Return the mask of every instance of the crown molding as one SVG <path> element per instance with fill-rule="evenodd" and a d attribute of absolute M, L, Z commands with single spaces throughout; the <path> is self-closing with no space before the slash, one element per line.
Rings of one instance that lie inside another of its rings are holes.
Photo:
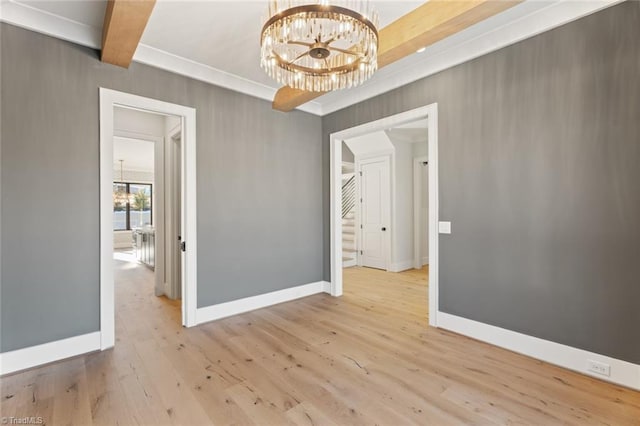
<path fill-rule="evenodd" d="M 335 92 L 300 106 L 296 109 L 321 116 L 334 112 L 418 80 L 570 22 L 621 2 L 622 0 L 576 1 L 568 0 L 559 0 L 541 7 L 542 2 L 529 0 L 512 9 L 520 7 L 531 8 L 529 13 L 473 36 L 463 33 L 452 36 L 428 48 L 421 54 L 424 58 L 410 66 L 401 68 L 372 80 L 368 84 L 348 91 Z M 226 72 L 161 50 L 141 43 L 134 56 L 134 61 L 272 102 L 277 89 Z M 101 49 L 101 30 L 12 0 L 0 0 L 0 21 L 95 49 Z"/>
<path fill-rule="evenodd" d="M 4 22 L 36 32 L 92 48 L 97 49 L 101 48 L 101 30 L 88 25 L 53 14 L 21 3 L 17 3 L 11 0 L 0 0 L 0 21 Z"/>
<path fill-rule="evenodd" d="M 134 61 L 238 92 L 269 101 L 274 99 L 277 89 L 239 77 L 221 70 L 163 51 L 141 43 L 138 47 L 134 56 Z M 102 36 L 100 29 L 10 0 L 0 0 L 0 21 L 70 42 L 95 49 L 100 49 Z M 321 105 L 316 102 L 310 102 L 297 109 L 316 115 L 322 115 Z"/>
<path fill-rule="evenodd" d="M 622 0 L 575 1 L 569 0 L 560 0 L 535 10 L 488 31 L 484 31 L 472 38 L 466 37 L 464 33 L 460 33 L 429 47 L 419 55 L 425 58 L 409 67 L 405 67 L 386 75 L 381 79 L 355 89 L 351 89 L 348 95 L 335 96 L 335 98 L 322 103 L 322 115 L 326 115 L 395 89 L 444 70 L 479 57 L 573 21 L 624 1 Z M 542 3 L 534 0 L 523 3 L 520 7 L 533 7 Z"/>
<path fill-rule="evenodd" d="M 141 43 L 136 51 L 133 61 L 158 68 L 238 92 L 269 101 L 273 100 L 278 89 L 273 88 L 229 73 L 152 47 Z M 316 102 L 310 102 L 297 108 L 298 109 L 316 115 L 322 115 L 322 109 L 320 104 Z"/>

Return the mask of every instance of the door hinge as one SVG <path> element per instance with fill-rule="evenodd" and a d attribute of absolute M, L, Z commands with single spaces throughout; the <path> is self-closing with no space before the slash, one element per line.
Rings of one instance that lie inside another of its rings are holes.
<path fill-rule="evenodd" d="M 182 243 L 181 241 L 180 248 L 182 252 L 186 252 L 186 241 L 183 241 Z"/>
<path fill-rule="evenodd" d="M 361 223 L 360 225 L 360 229 L 363 229 L 363 225 Z"/>
<path fill-rule="evenodd" d="M 363 201 L 363 199 L 361 197 L 360 200 L 361 204 Z"/>
<path fill-rule="evenodd" d="M 362 176 L 362 171 L 361 172 L 360 170 L 359 175 Z"/>
<path fill-rule="evenodd" d="M 360 254 L 361 255 L 363 255 L 363 251 L 361 249 Z"/>

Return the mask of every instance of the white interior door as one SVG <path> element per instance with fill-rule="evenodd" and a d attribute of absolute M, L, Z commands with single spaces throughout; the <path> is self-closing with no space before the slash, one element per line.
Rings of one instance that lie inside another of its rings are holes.
<path fill-rule="evenodd" d="M 420 224 L 419 228 L 420 244 L 420 267 L 429 263 L 428 259 L 429 223 L 428 219 L 429 215 L 428 179 L 428 164 L 421 163 L 421 167 L 420 169 L 421 173 L 420 180 L 421 184 L 420 193 L 421 194 L 420 201 Z"/>
<path fill-rule="evenodd" d="M 183 234 L 182 213 L 182 127 L 179 123 L 167 132 L 165 139 L 165 156 L 166 160 L 165 167 L 166 172 L 165 177 L 166 196 L 165 201 L 165 218 L 163 224 L 165 231 L 165 275 L 164 284 L 166 297 L 176 300 L 182 298 L 182 276 L 181 269 L 183 253 L 181 249 L 181 238 Z"/>
<path fill-rule="evenodd" d="M 172 292 L 174 300 L 182 298 L 182 261 L 183 253 L 181 248 L 182 232 L 183 227 L 182 222 L 182 157 L 181 153 L 182 149 L 182 140 L 181 133 L 172 138 L 173 161 L 172 180 L 172 188 L 173 198 L 172 207 L 172 216 L 174 235 L 171 236 L 174 242 L 173 252 L 171 257 L 172 263 Z"/>
<path fill-rule="evenodd" d="M 154 261 L 154 281 L 155 279 L 154 293 L 157 297 L 165 294 L 164 287 L 164 271 L 165 265 L 164 260 L 166 231 L 162 225 L 165 219 L 165 212 L 164 208 L 165 198 L 165 184 L 164 177 L 165 173 L 164 162 L 164 142 L 161 137 L 154 142 L 154 162 L 152 196 L 153 225 L 155 230 Z"/>
<path fill-rule="evenodd" d="M 414 159 L 414 196 L 413 200 L 414 204 L 414 269 L 421 269 L 424 265 L 429 263 L 428 257 L 429 253 L 429 196 L 428 192 L 429 184 L 429 169 L 427 157 L 418 157 Z"/>
<path fill-rule="evenodd" d="M 383 269 L 388 269 L 388 252 L 390 213 L 390 165 L 389 156 L 360 161 L 360 194 L 361 198 L 360 221 L 361 226 L 360 253 L 360 262 L 362 266 Z"/>

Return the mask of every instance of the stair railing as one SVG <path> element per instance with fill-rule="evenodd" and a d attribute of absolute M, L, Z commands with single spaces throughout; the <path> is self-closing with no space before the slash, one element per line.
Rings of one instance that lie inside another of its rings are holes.
<path fill-rule="evenodd" d="M 348 213 L 355 207 L 356 199 L 355 175 L 349 178 L 342 186 L 342 218 L 345 218 Z"/>

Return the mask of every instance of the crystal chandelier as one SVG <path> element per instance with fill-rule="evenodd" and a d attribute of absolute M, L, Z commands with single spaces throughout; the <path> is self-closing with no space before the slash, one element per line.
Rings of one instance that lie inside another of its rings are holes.
<path fill-rule="evenodd" d="M 371 77 L 377 68 L 378 33 L 377 28 L 378 19 L 377 13 L 369 9 L 369 1 L 282 0 L 269 2 L 268 17 L 261 32 L 261 66 L 268 75 L 282 84 L 298 89 L 316 92 L 323 92 L 358 86 Z"/>
<path fill-rule="evenodd" d="M 130 200 L 130 194 L 126 191 L 126 186 L 122 185 L 122 182 L 124 182 L 123 175 L 123 164 L 124 160 L 121 159 L 117 161 L 121 162 L 120 163 L 120 184 L 118 184 L 117 190 L 113 192 L 113 200 L 114 204 L 127 204 Z"/>

